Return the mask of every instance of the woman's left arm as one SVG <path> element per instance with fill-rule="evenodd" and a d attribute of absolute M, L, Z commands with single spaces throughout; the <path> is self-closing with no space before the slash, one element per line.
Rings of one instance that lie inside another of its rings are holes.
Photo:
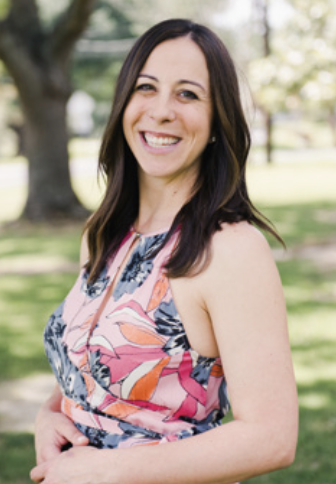
<path fill-rule="evenodd" d="M 262 235 L 245 222 L 225 227 L 213 237 L 212 258 L 210 265 L 198 278 L 203 307 L 209 313 L 223 364 L 235 420 L 205 433 L 179 441 L 160 445 L 138 446 L 130 449 L 100 450 L 85 448 L 74 448 L 55 459 L 32 470 L 32 478 L 38 482 L 44 479 L 45 484 L 137 484 L 229 484 L 290 465 L 294 459 L 298 424 L 296 387 L 293 372 L 288 337 L 285 307 L 280 280 L 269 247 Z"/>

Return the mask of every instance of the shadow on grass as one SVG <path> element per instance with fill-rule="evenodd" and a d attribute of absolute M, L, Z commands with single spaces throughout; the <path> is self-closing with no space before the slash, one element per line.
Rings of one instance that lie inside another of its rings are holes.
<path fill-rule="evenodd" d="M 76 274 L 48 274 L 23 276 L 11 275 L 2 277 L 0 281 L 0 291 L 1 295 L 0 304 L 0 326 L 1 330 L 0 349 L 0 381 L 12 378 L 21 378 L 35 372 L 49 371 L 49 366 L 43 350 L 43 329 L 50 315 L 64 298 L 76 279 Z"/>
<path fill-rule="evenodd" d="M 22 256 L 26 256 L 36 258 L 40 255 L 47 256 L 56 256 L 60 254 L 70 262 L 77 262 L 79 253 L 80 240 L 83 227 L 83 224 L 68 224 L 59 226 L 43 225 L 34 225 L 26 223 L 19 223 L 18 225 L 14 224 L 7 224 L 0 226 L 0 254 L 1 258 L 13 258 Z"/>
<path fill-rule="evenodd" d="M 35 457 L 33 436 L 31 434 L 21 433 L 16 434 L 0 434 L 0 482 L 4 484 L 31 484 L 32 482 L 29 477 L 29 473 L 31 469 L 35 464 Z"/>
<path fill-rule="evenodd" d="M 293 315 L 316 312 L 320 310 L 335 310 L 336 294 L 336 284 L 335 269 L 331 266 L 330 270 L 324 267 L 320 268 L 317 263 L 310 260 L 303 260 L 295 259 L 277 263 L 284 288 L 287 304 L 288 312 Z"/>
<path fill-rule="evenodd" d="M 325 201 L 317 202 L 315 201 L 310 203 L 300 203 L 272 206 L 273 205 L 258 204 L 258 208 L 273 222 L 288 247 L 309 244 L 320 244 L 327 240 L 331 239 L 336 240 L 335 226 L 336 222 L 336 207 L 335 203 Z"/>

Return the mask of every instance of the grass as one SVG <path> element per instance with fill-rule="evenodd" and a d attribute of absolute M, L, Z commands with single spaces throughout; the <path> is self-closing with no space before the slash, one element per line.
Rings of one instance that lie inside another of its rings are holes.
<path fill-rule="evenodd" d="M 33 435 L 24 433 L 20 434 L 13 434 L 8 433 L 4 434 L 0 434 L 0 484 L 32 484 L 32 482 L 27 475 L 34 464 L 34 448 Z"/>
<path fill-rule="evenodd" d="M 335 403 L 336 399 L 336 362 L 335 358 L 336 336 L 336 266 L 299 258 L 288 260 L 284 256 L 278 264 L 282 279 L 288 307 L 289 329 L 299 393 L 300 411 L 300 434 L 296 461 L 291 468 L 249 480 L 250 484 L 331 484 L 335 481 L 336 467 L 334 452 L 336 429 Z M 75 280 L 81 226 L 47 228 L 42 226 L 37 228 L 23 227 L 19 228 L 9 227 L 0 231 L 0 267 L 5 268 L 6 274 L 0 276 L 0 332 L 0 381 L 49 371 L 42 345 L 42 331 L 48 316 L 64 297 Z M 251 194 L 257 205 L 273 220 L 286 241 L 290 251 L 313 244 L 323 246 L 336 239 L 336 166 L 331 162 L 301 163 L 281 163 L 270 167 L 255 164 L 249 169 L 248 176 Z M 15 434 L 0 434 L 0 484 L 26 484 L 30 482 L 28 472 L 34 463 L 33 439 L 30 434 L 19 433 Z M 76 180 L 78 193 L 84 194 L 87 180 Z M 99 198 L 99 190 L 94 187 L 91 203 Z M 18 203 L 14 199 L 18 193 L 12 193 L 13 204 Z"/>

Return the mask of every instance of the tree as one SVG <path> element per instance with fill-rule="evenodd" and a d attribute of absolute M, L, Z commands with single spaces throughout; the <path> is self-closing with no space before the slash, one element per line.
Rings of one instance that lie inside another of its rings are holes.
<path fill-rule="evenodd" d="M 257 58 L 250 62 L 250 77 L 258 105 L 265 106 L 271 113 L 294 111 L 309 112 L 320 118 L 324 117 L 330 124 L 336 145 L 336 120 L 335 116 L 336 98 L 336 0 L 283 0 L 291 12 L 283 23 L 272 31 L 272 48 L 269 56 Z"/>
<path fill-rule="evenodd" d="M 311 0 L 307 3 L 302 0 L 292 0 L 292 5 L 295 9 L 295 15 L 288 24 L 286 30 L 287 37 L 291 39 L 293 46 L 293 53 L 288 62 L 296 72 L 295 81 L 296 90 L 289 93 L 292 97 L 296 96 L 296 101 L 303 111 L 317 113 L 329 122 L 332 131 L 335 147 L 336 145 L 336 0 Z M 300 79 L 296 79 L 299 73 Z"/>
<path fill-rule="evenodd" d="M 96 0 L 73 0 L 57 19 L 49 31 L 43 26 L 35 0 L 13 0 L 9 3 L 1 0 L 3 19 L 0 23 L 0 56 L 13 79 L 17 88 L 25 120 L 25 147 L 29 165 L 29 182 L 28 197 L 23 213 L 23 217 L 33 221 L 52 220 L 56 218 L 77 218 L 86 216 L 88 212 L 80 203 L 71 186 L 69 168 L 69 157 L 67 147 L 68 138 L 66 124 L 66 105 L 71 92 L 71 88 L 69 72 L 71 56 L 75 43 L 87 25 L 88 21 Z M 8 4 L 5 10 L 3 4 Z"/>
<path fill-rule="evenodd" d="M 254 0 L 255 13 L 258 20 L 261 33 L 262 47 L 262 58 L 267 60 L 271 55 L 271 30 L 269 16 L 269 0 Z M 263 114 L 265 123 L 266 139 L 266 159 L 269 164 L 272 160 L 273 144 L 273 118 L 272 111 L 266 103 L 259 103 L 259 107 Z"/>

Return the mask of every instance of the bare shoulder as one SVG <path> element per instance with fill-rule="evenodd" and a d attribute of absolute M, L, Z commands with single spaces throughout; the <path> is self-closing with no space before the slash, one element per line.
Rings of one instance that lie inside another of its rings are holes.
<path fill-rule="evenodd" d="M 257 229 L 247 222 L 241 222 L 234 224 L 223 224 L 222 229 L 215 234 L 212 241 L 210 262 L 204 273 L 202 280 L 205 301 L 215 298 L 218 300 L 223 297 L 223 293 L 230 295 L 231 302 L 237 293 L 242 297 L 247 298 L 247 294 L 256 298 L 260 296 L 265 297 L 273 291 L 281 295 L 281 280 L 269 245 L 263 234 Z"/>
<path fill-rule="evenodd" d="M 202 282 L 202 292 L 205 304 L 217 332 L 224 329 L 241 337 L 241 332 L 258 328 L 262 332 L 272 324 L 285 328 L 286 322 L 286 315 L 283 291 L 280 276 L 274 260 L 272 252 L 266 239 L 260 231 L 247 223 L 243 222 L 238 224 L 223 225 L 223 229 L 214 235 L 212 243 L 212 255 L 210 263 L 205 272 Z M 225 307 L 226 317 L 223 321 L 223 307 Z"/>
<path fill-rule="evenodd" d="M 246 262 L 247 259 L 256 257 L 266 259 L 273 259 L 269 245 L 264 235 L 256 228 L 247 222 L 238 222 L 240 223 L 230 224 L 226 223 L 222 225 L 222 230 L 215 233 L 212 242 L 212 254 L 213 258 L 217 263 L 221 260 L 232 261 L 243 260 Z"/>

